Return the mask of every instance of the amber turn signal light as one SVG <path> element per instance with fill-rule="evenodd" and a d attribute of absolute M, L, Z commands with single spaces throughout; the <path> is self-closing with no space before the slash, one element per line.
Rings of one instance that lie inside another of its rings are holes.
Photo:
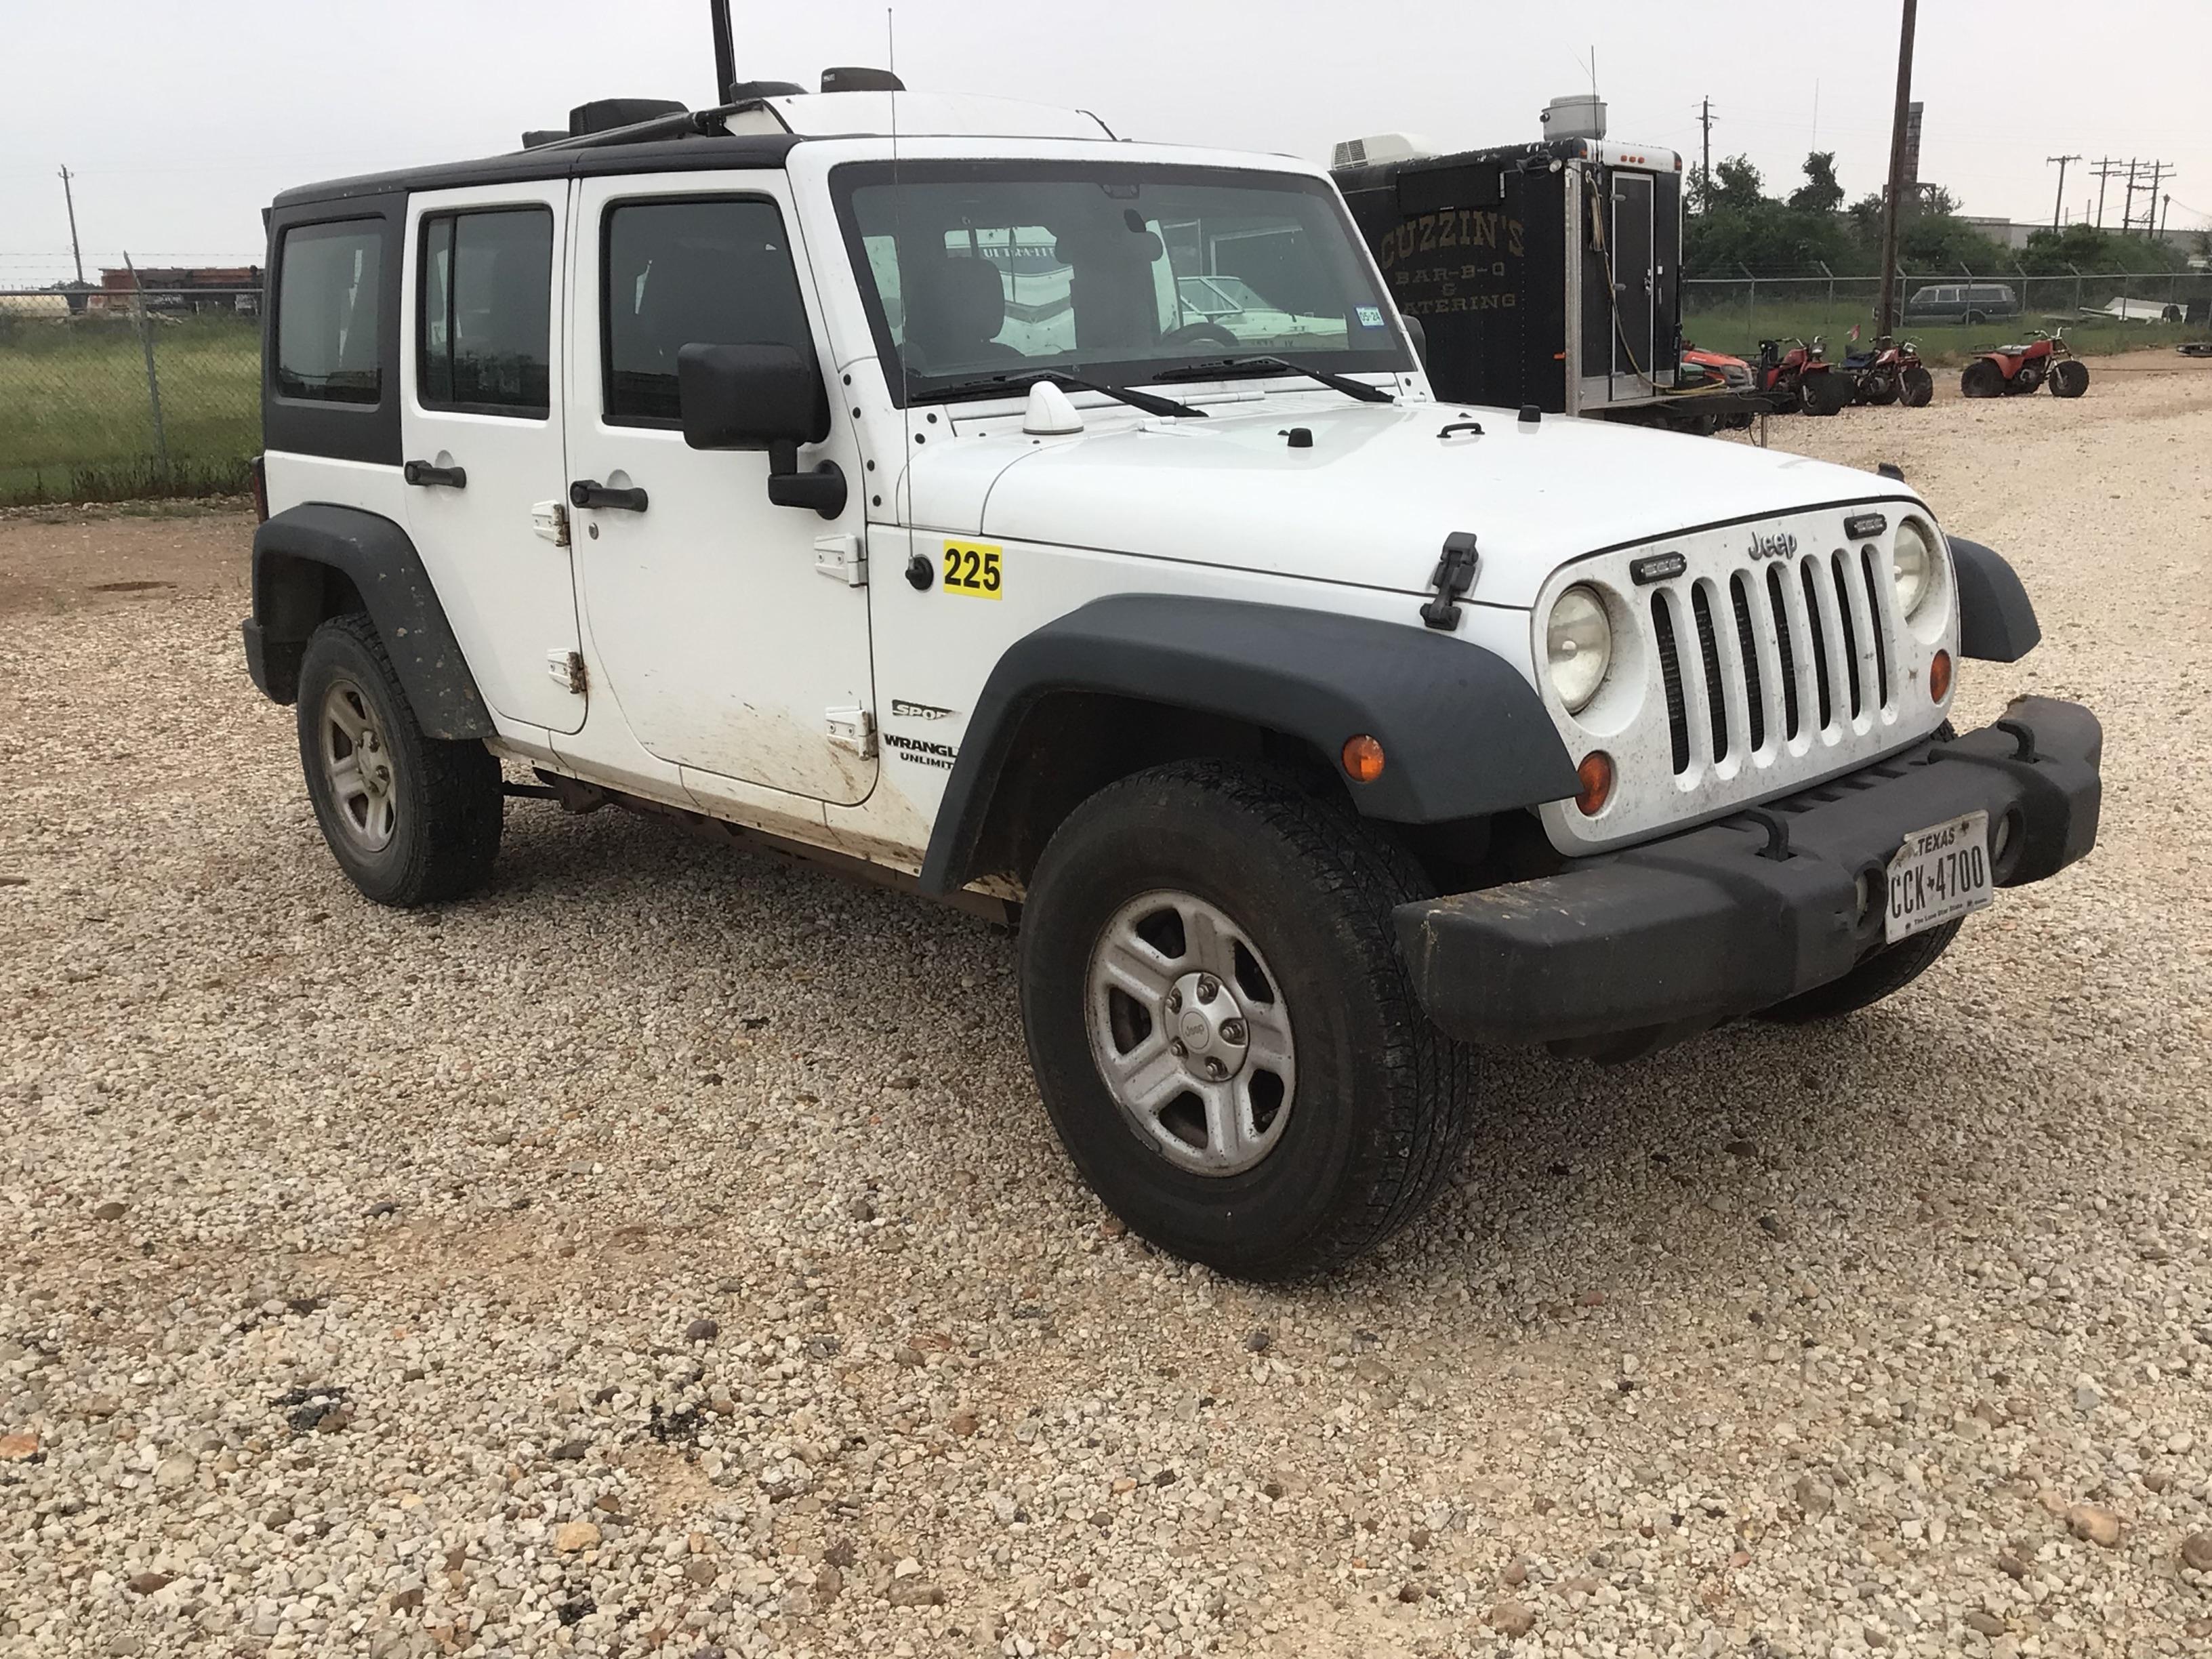
<path fill-rule="evenodd" d="M 1945 702 L 1951 688 L 1953 672 L 1952 659 L 1948 651 L 1938 649 L 1929 665 L 1928 684 L 1932 701 L 1939 705 Z"/>
<path fill-rule="evenodd" d="M 1580 786 L 1576 799 L 1577 807 L 1586 817 L 1595 817 L 1602 811 L 1608 801 L 1615 781 L 1615 769 L 1612 757 L 1604 750 L 1594 750 L 1584 757 L 1576 769 Z"/>
<path fill-rule="evenodd" d="M 1378 740 L 1370 735 L 1359 734 L 1346 739 L 1341 751 L 1341 763 L 1346 774 L 1356 782 L 1372 783 L 1382 775 L 1385 763 L 1384 752 Z"/>

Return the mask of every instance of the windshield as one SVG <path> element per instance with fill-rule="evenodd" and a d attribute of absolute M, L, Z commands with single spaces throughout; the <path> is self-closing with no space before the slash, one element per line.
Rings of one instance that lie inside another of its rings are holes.
<path fill-rule="evenodd" d="M 1293 348 L 1299 362 L 1336 372 L 1397 371 L 1412 367 L 1337 196 L 1319 179 L 1265 172 L 1089 162 L 900 163 L 853 164 L 836 169 L 831 184 L 888 378 L 900 404 L 936 387 L 1048 368 L 1114 385 L 1143 382 L 1178 365 Z"/>

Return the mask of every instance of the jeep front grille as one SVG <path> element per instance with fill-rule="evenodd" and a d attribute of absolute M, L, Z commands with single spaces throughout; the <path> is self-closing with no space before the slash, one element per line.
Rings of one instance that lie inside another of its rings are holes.
<path fill-rule="evenodd" d="M 1593 818 L 1567 801 L 1539 809 L 1553 843 L 1565 853 L 1592 852 L 1644 839 L 1823 783 L 1929 734 L 1946 713 L 1928 694 L 1929 666 L 1936 649 L 1957 650 L 1955 601 L 1946 565 L 1930 611 L 1911 623 L 1898 615 L 1891 573 L 1891 545 L 1900 520 L 1925 514 L 1917 502 L 1883 497 L 1687 532 L 1595 554 L 1561 567 L 1540 590 L 1531 620 L 1539 662 L 1548 608 L 1569 585 L 1582 584 L 1605 596 L 1617 629 L 1613 668 L 1594 702 L 1571 715 L 1540 684 L 1574 760 L 1601 748 L 1613 757 L 1620 780 L 1607 805 Z M 1846 522 L 1872 507 L 1887 520 L 1874 536 L 1845 535 Z"/>
<path fill-rule="evenodd" d="M 1887 708 L 1891 702 L 1884 606 L 1869 550 L 1838 550 L 1769 562 L 1763 576 L 1747 569 L 1676 581 L 1650 595 L 1652 627 L 1664 690 L 1674 772 L 1680 777 L 1698 764 L 1718 765 L 1735 753 L 1764 751 L 1770 730 L 1792 742 L 1808 735 L 1802 715 L 1817 710 L 1816 732 Z"/>

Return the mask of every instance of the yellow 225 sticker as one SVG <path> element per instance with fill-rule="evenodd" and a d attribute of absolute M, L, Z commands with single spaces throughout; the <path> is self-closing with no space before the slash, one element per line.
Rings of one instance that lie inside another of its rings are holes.
<path fill-rule="evenodd" d="M 944 544 L 942 586 L 946 594 L 996 600 L 1003 598 L 1002 548 L 994 544 L 947 542 Z"/>

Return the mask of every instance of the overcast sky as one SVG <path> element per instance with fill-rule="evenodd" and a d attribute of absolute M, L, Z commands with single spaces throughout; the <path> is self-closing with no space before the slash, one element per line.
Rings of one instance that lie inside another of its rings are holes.
<path fill-rule="evenodd" d="M 1613 137 L 1697 150 L 1697 100 L 1712 97 L 1714 156 L 1747 153 L 1773 185 L 1793 184 L 1808 149 L 1832 149 L 1852 198 L 1878 187 L 1886 167 L 1898 0 L 1755 4 L 1747 0 L 1589 0 L 1573 7 L 1473 0 L 902 0 L 896 7 L 898 69 L 912 88 L 1023 96 L 1094 109 L 1123 136 L 1290 152 L 1323 160 L 1338 137 L 1403 129 L 1456 148 L 1532 138 L 1547 98 L 1586 88 L 1591 48 Z M 107 0 L 91 9 L 14 0 L 3 31 L 10 70 L 0 109 L 0 286 L 68 276 L 69 234 L 57 168 L 71 167 L 88 276 L 127 247 L 142 263 L 254 261 L 261 252 L 258 210 L 277 189 L 317 178 L 514 149 L 524 127 L 561 125 L 571 104 L 616 94 L 710 100 L 713 67 L 705 0 L 228 0 L 219 5 Z M 2061 151 L 2172 162 L 2172 226 L 2212 223 L 2212 115 L 2206 112 L 2212 0 L 1929 0 L 1922 6 L 1913 94 L 1928 104 L 1921 177 L 1948 185 L 1969 213 L 2050 219 Z M 811 82 L 823 64 L 885 61 L 885 7 L 871 0 L 735 1 L 741 74 Z M 2069 216 L 2078 216 L 2097 185 L 2077 162 L 2067 180 Z"/>

